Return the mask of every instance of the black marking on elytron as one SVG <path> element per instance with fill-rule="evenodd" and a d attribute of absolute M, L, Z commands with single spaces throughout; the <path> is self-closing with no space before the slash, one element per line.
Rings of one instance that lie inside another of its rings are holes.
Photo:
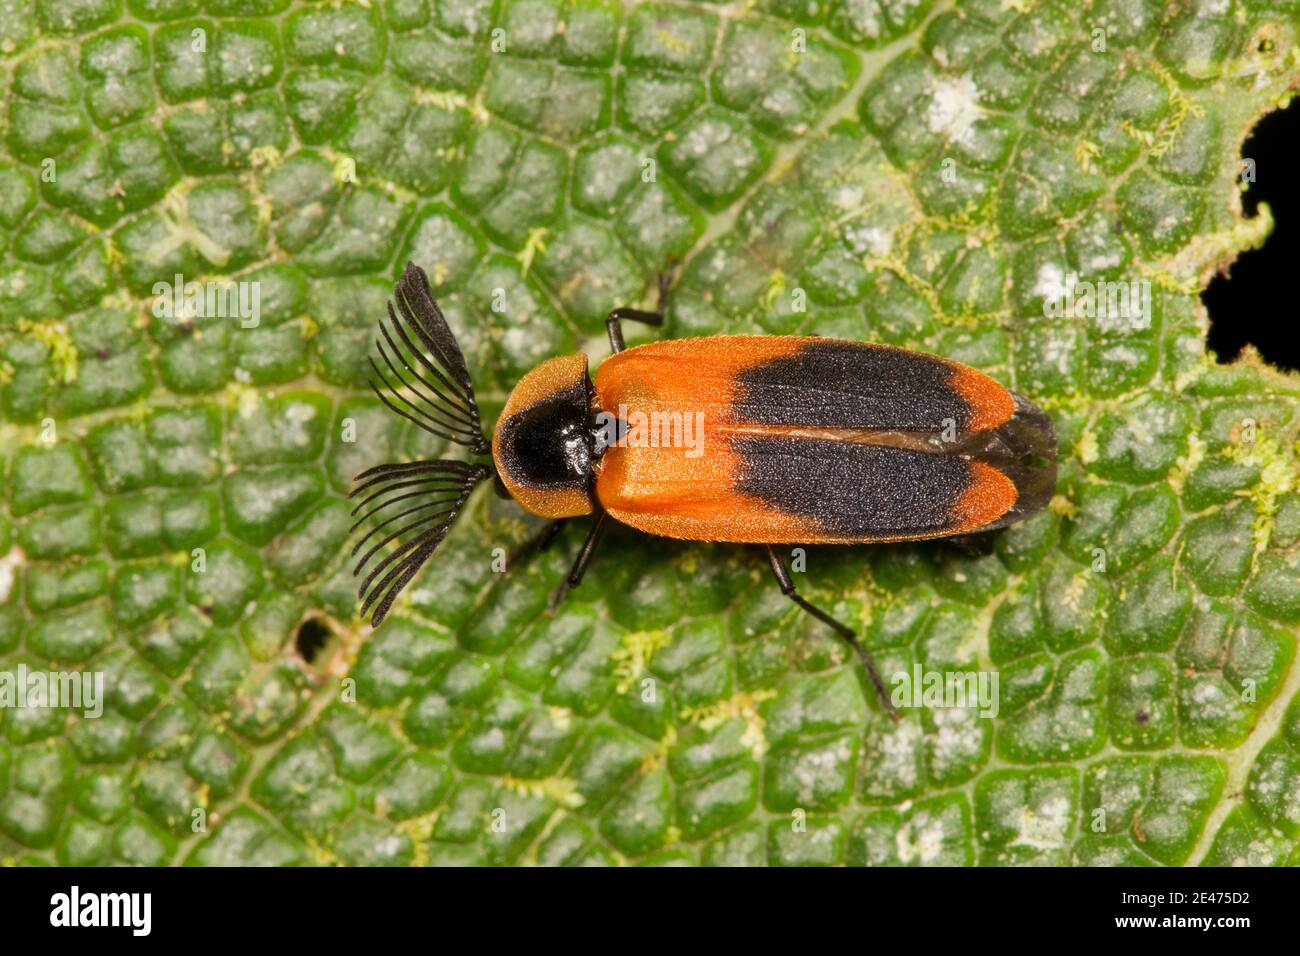
<path fill-rule="evenodd" d="M 590 481 L 594 452 L 588 384 L 585 378 L 514 413 L 501 426 L 496 457 L 501 466 L 516 483 L 533 487 L 546 488 L 572 487 L 587 491 Z"/>
<path fill-rule="evenodd" d="M 759 498 L 781 511 L 807 518 L 827 534 L 847 538 L 938 535 L 955 524 L 955 504 L 972 483 L 971 469 L 963 458 L 910 450 L 780 435 L 765 436 L 747 435 L 731 439 L 732 448 L 742 459 L 736 490 Z"/>
<path fill-rule="evenodd" d="M 936 358 L 902 350 L 842 342 L 810 342 L 793 355 L 778 358 L 737 373 L 733 415 L 738 422 L 763 425 L 894 430 L 943 431 L 949 419 L 959 431 L 965 429 L 972 418 L 970 405 L 951 385 L 955 367 Z"/>

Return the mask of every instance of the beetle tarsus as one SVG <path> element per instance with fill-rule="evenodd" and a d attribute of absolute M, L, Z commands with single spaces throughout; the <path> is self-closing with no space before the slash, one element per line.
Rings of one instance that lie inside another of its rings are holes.
<path fill-rule="evenodd" d="M 781 558 L 770 544 L 766 548 L 773 572 L 782 593 L 802 609 L 830 627 L 854 649 L 864 666 L 882 707 L 895 721 L 901 718 L 887 693 L 885 684 L 870 654 L 862 645 L 854 631 L 823 610 L 812 604 L 799 594 Z"/>

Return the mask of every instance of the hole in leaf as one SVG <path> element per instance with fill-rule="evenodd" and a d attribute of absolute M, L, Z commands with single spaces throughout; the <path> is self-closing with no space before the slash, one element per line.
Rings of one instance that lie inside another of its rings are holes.
<path fill-rule="evenodd" d="M 305 663 L 314 667 L 323 662 L 326 656 L 325 652 L 333 637 L 333 632 L 323 620 L 317 617 L 309 617 L 299 624 L 295 637 L 295 646 L 298 653 Z"/>
<path fill-rule="evenodd" d="M 1291 370 L 1300 370 L 1300 338 L 1295 335 L 1295 271 L 1300 251 L 1300 196 L 1293 159 L 1300 150 L 1300 97 L 1283 110 L 1265 116 L 1242 144 L 1242 162 L 1253 161 L 1254 182 L 1250 182 L 1243 198 L 1243 213 L 1248 217 L 1256 216 L 1260 202 L 1267 203 L 1275 220 L 1274 230 L 1261 248 L 1243 253 L 1231 266 L 1229 276 L 1215 275 L 1202 296 L 1210 317 L 1208 345 L 1222 363 L 1235 360 L 1246 345 L 1253 345 L 1268 364 Z M 1240 165 L 1235 173 L 1240 176 L 1244 167 Z"/>

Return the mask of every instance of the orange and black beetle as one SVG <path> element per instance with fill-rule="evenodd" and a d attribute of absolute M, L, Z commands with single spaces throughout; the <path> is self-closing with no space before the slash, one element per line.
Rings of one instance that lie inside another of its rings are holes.
<path fill-rule="evenodd" d="M 799 595 L 774 544 L 891 542 L 938 538 L 997 530 L 1045 506 L 1055 489 L 1056 438 L 1051 421 L 1040 409 L 973 368 L 935 356 L 885 346 L 813 337 L 740 335 L 666 341 L 625 349 L 620 322 L 627 319 L 660 325 L 662 313 L 617 308 L 606 321 L 613 353 L 591 379 L 583 353 L 552 358 L 522 377 L 508 398 L 490 443 L 484 435 L 466 363 L 420 269 L 408 263 L 382 326 L 372 387 L 388 407 L 432 434 L 462 445 L 491 464 L 443 460 L 381 465 L 358 475 L 358 525 L 379 518 L 352 553 L 378 535 L 356 564 L 361 580 L 362 611 L 378 626 L 400 592 L 439 545 L 476 483 L 489 479 L 530 513 L 556 520 L 535 543 L 545 549 L 568 517 L 595 515 L 588 536 L 552 604 L 580 582 L 607 517 L 655 535 L 692 540 L 762 544 L 782 592 L 843 636 L 859 654 L 883 699 L 883 683 L 853 631 Z"/>

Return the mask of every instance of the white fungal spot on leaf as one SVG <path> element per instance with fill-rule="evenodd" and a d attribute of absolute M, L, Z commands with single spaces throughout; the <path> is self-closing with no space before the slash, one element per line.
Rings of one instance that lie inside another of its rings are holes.
<path fill-rule="evenodd" d="M 957 78 L 943 78 L 936 85 L 931 103 L 926 115 L 927 126 L 932 132 L 945 136 L 949 141 L 963 145 L 971 145 L 974 123 L 985 114 L 979 103 L 979 89 L 968 74 Z"/>

